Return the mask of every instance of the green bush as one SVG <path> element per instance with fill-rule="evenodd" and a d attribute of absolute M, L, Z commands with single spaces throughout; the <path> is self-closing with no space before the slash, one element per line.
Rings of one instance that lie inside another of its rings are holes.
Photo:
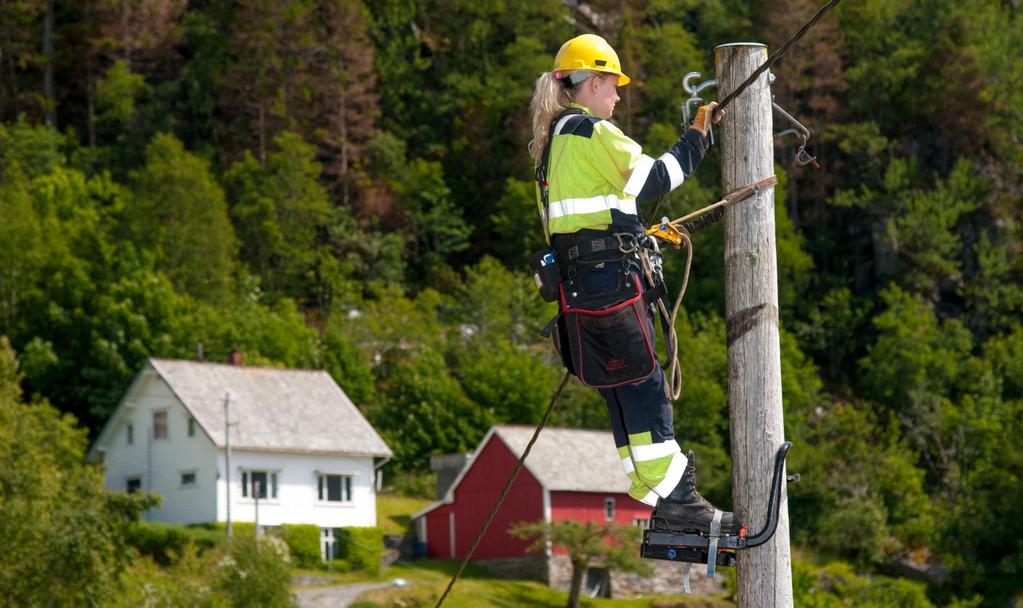
<path fill-rule="evenodd" d="M 346 562 L 354 570 L 362 570 L 368 573 L 379 574 L 383 552 L 383 537 L 382 530 L 377 527 L 349 527 L 337 529 L 340 558 Z"/>
<path fill-rule="evenodd" d="M 322 564 L 320 541 L 320 528 L 313 524 L 287 524 L 282 526 L 282 537 L 289 547 L 293 561 L 298 565 L 304 567 L 318 567 Z"/>
<path fill-rule="evenodd" d="M 120 591 L 106 608 L 136 608 L 143 606 L 166 608 L 228 608 L 232 605 L 224 594 L 211 589 L 211 580 L 223 558 L 223 551 L 219 548 L 200 554 L 194 544 L 188 544 L 182 553 L 174 554 L 169 565 L 159 566 L 150 556 L 134 561 L 132 566 L 122 577 Z"/>
<path fill-rule="evenodd" d="M 297 608 L 297 603 L 291 592 L 290 559 L 286 543 L 282 539 L 268 535 L 256 540 L 252 534 L 236 534 L 226 542 L 227 556 L 220 562 L 214 587 L 228 598 L 230 605 L 239 608 L 257 606 L 264 608 Z"/>
<path fill-rule="evenodd" d="M 834 562 L 820 566 L 798 559 L 793 562 L 793 586 L 795 605 L 810 608 L 840 608 L 851 605 L 864 608 L 934 608 L 926 595 L 924 583 L 882 576 L 864 576 L 856 574 L 851 565 L 843 562 Z"/>
<path fill-rule="evenodd" d="M 246 535 L 251 537 L 254 536 L 255 526 L 253 522 L 232 522 L 232 536 Z M 226 523 L 222 522 L 214 522 L 216 523 L 202 524 L 195 527 L 216 530 L 226 535 Z"/>
<path fill-rule="evenodd" d="M 126 538 L 127 544 L 137 549 L 141 555 L 151 557 L 163 566 L 169 565 L 173 555 L 181 555 L 188 543 L 193 543 L 202 552 L 217 545 L 224 537 L 224 532 L 202 527 L 188 527 L 181 525 L 147 521 L 141 521 L 129 526 Z"/>

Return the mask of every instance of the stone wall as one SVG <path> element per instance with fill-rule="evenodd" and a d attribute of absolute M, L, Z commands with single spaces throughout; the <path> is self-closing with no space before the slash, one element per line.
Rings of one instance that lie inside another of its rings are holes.
<path fill-rule="evenodd" d="M 641 595 L 660 594 L 682 594 L 682 564 L 668 561 L 647 559 L 654 572 L 652 576 L 646 577 L 631 573 L 611 572 L 611 587 L 612 597 L 625 598 Z M 692 564 L 690 572 L 690 585 L 693 596 L 719 594 L 723 589 L 723 580 L 727 575 L 727 569 L 717 567 L 718 573 L 713 580 L 706 576 L 706 564 Z"/>
<path fill-rule="evenodd" d="M 661 594 L 682 594 L 682 564 L 660 560 L 647 560 L 648 564 L 653 570 L 653 574 L 647 578 L 636 574 L 612 571 L 610 584 L 612 598 L 628 598 L 642 595 Z M 694 595 L 708 595 L 720 593 L 723 589 L 722 581 L 726 573 L 719 568 L 719 573 L 715 579 L 709 579 L 706 575 L 706 565 L 693 564 L 690 573 L 690 585 Z M 568 592 L 571 581 L 571 564 L 567 556 L 552 556 L 548 566 L 549 587 Z"/>
<path fill-rule="evenodd" d="M 491 559 L 483 560 L 473 560 L 473 563 L 483 567 L 495 577 L 509 579 L 534 580 L 546 583 L 548 573 L 546 565 L 546 558 L 542 556 L 531 557 Z"/>

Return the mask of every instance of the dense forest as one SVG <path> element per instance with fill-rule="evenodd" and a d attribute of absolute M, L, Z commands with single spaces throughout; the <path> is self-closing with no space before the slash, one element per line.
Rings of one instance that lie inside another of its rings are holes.
<path fill-rule="evenodd" d="M 531 136 L 527 102 L 562 41 L 582 31 L 602 34 L 615 46 L 633 83 L 623 89 L 614 121 L 657 157 L 679 133 L 683 73 L 695 70 L 712 79 L 716 44 L 759 39 L 775 49 L 819 7 L 817 0 L 597 0 L 593 2 L 513 0 L 5 0 L 0 5 L 0 328 L 17 351 L 25 398 L 48 401 L 96 434 L 148 356 L 225 361 L 230 350 L 243 351 L 247 365 L 322 367 L 347 391 L 396 452 L 392 472 L 424 471 L 430 455 L 471 449 L 494 422 L 536 423 L 561 373 L 556 355 L 538 331 L 552 315 L 524 270 L 529 254 L 543 245 L 526 145 Z M 859 570 L 920 578 L 935 604 L 1005 606 L 1023 593 L 1023 267 L 1023 15 L 1019 0 L 846 0 L 774 68 L 776 101 L 810 127 L 821 170 L 796 166 L 792 139 L 777 139 L 777 216 L 786 435 L 795 443 L 789 466 L 804 478 L 791 492 L 792 535 L 797 547 L 849 562 Z M 719 224 L 696 235 L 693 276 L 678 326 L 686 383 L 675 417 L 680 443 L 701 455 L 701 486 L 716 503 L 730 502 L 722 230 Z M 719 196 L 718 153 L 713 150 L 692 179 L 663 203 L 663 213 L 675 218 Z M 551 423 L 600 428 L 608 423 L 598 394 L 571 384 Z M 668 254 L 667 275 L 680 277 L 683 256 Z"/>

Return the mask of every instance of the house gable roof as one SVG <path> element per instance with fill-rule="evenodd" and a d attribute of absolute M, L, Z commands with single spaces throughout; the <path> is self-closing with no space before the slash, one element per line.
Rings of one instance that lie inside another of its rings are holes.
<path fill-rule="evenodd" d="M 627 493 L 630 481 L 625 476 L 611 432 L 577 429 L 548 427 L 542 431 L 524 464 L 524 468 L 537 479 L 546 491 L 564 491 L 606 493 Z M 458 475 L 442 499 L 413 514 L 412 518 L 418 518 L 444 504 L 453 504 L 455 492 L 465 475 L 479 461 L 478 456 L 494 436 L 516 457 L 520 459 L 534 432 L 536 427 L 515 425 L 498 425 L 491 428 L 479 445 L 468 463 Z"/>
<path fill-rule="evenodd" d="M 392 451 L 326 371 L 264 368 L 178 360 L 150 358 L 140 376 L 151 368 L 167 385 L 218 448 L 225 445 L 224 420 L 224 396 L 230 394 L 230 417 L 237 425 L 231 427 L 231 447 L 239 449 L 315 453 L 337 453 L 390 457 Z M 136 380 L 129 393 L 139 384 Z"/>

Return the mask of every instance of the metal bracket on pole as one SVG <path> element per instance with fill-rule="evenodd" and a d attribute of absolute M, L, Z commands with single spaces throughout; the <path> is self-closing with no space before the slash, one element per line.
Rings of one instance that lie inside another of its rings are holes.
<path fill-rule="evenodd" d="M 704 100 L 700 95 L 706 88 L 715 87 L 717 83 L 715 79 L 706 80 L 695 86 L 691 84 L 692 79 L 701 78 L 701 73 L 693 71 L 686 74 L 683 78 L 683 88 L 690 96 L 684 103 L 682 107 L 684 123 L 683 128 L 689 127 L 693 119 L 693 108 L 703 104 Z M 714 142 L 713 127 L 712 125 L 708 133 L 712 146 Z"/>
<path fill-rule="evenodd" d="M 806 147 L 808 140 L 811 136 L 811 131 L 777 103 L 772 94 L 772 108 L 795 127 L 774 134 L 774 137 L 778 138 L 787 135 L 795 135 L 800 142 L 800 146 L 797 150 L 795 157 L 795 161 L 798 166 L 812 165 L 816 170 L 821 167 L 815 157 L 806 152 Z M 769 72 L 769 81 L 772 85 L 775 80 L 775 75 Z"/>

